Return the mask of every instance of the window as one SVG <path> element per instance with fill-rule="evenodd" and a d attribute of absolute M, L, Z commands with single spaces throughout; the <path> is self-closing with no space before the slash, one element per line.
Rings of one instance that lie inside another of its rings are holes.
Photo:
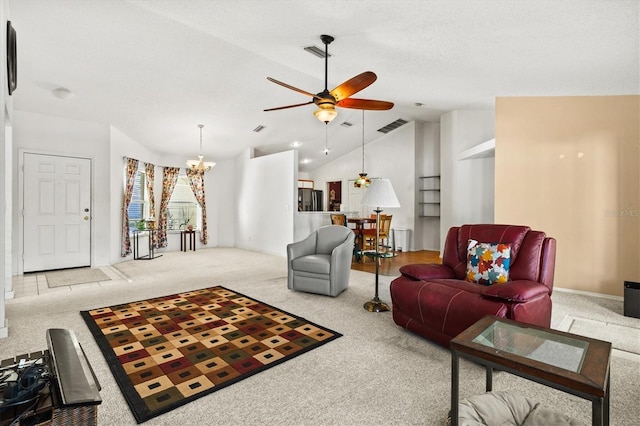
<path fill-rule="evenodd" d="M 146 188 L 146 175 L 144 171 L 138 170 L 136 173 L 131 201 L 128 208 L 129 226 L 129 231 L 144 229 L 145 221 L 149 216 L 149 209 L 148 196 Z"/>
<path fill-rule="evenodd" d="M 179 176 L 168 206 L 167 230 L 181 230 L 185 229 L 190 225 L 196 230 L 201 219 L 201 209 L 190 186 L 188 178 L 182 170 Z"/>

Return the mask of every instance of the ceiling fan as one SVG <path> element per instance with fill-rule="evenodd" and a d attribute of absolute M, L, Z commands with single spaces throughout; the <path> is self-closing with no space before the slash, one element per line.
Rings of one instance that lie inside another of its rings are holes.
<path fill-rule="evenodd" d="M 366 110 L 389 110 L 395 105 L 391 102 L 376 100 L 349 98 L 350 96 L 362 90 L 372 84 L 377 78 L 376 74 L 370 71 L 364 72 L 346 81 L 330 91 L 327 89 L 328 81 L 328 45 L 334 41 L 334 37 L 327 35 L 321 35 L 320 38 L 325 46 L 325 87 L 323 91 L 316 94 L 311 93 L 287 84 L 267 76 L 268 80 L 282 86 L 313 98 L 311 101 L 303 103 L 267 109 L 263 111 L 272 111 L 296 107 L 315 103 L 319 108 L 313 113 L 319 120 L 327 123 L 333 120 L 337 116 L 337 112 L 335 106 L 346 108 Z"/>

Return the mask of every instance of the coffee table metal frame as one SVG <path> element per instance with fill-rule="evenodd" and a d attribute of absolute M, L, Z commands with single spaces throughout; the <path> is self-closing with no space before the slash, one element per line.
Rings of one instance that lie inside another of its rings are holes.
<path fill-rule="evenodd" d="M 592 401 L 592 424 L 609 426 L 610 390 L 610 367 L 611 343 L 555 330 L 545 328 L 493 316 L 486 316 L 450 341 L 450 348 L 452 353 L 451 384 L 451 421 L 454 426 L 458 424 L 459 382 L 459 358 L 464 358 L 484 366 L 486 370 L 486 392 L 492 391 L 492 370 L 501 370 L 579 397 Z M 488 342 L 482 343 L 481 335 L 491 328 L 502 324 L 518 333 L 521 341 L 529 337 L 545 342 L 557 342 L 561 346 L 563 341 L 580 343 L 585 346 L 581 361 L 574 371 L 517 354 L 518 336 L 511 341 L 514 346 L 510 348 L 495 347 Z"/>

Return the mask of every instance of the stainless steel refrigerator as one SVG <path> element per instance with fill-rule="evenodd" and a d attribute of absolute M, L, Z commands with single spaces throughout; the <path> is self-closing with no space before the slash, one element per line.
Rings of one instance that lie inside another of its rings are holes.
<path fill-rule="evenodd" d="M 316 190 L 305 188 L 298 188 L 298 211 L 323 211 L 323 190 Z"/>

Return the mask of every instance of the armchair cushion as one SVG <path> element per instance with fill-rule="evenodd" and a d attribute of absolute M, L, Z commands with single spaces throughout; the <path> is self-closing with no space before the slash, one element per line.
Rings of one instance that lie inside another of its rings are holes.
<path fill-rule="evenodd" d="M 321 274 L 330 274 L 331 259 L 331 255 L 319 254 L 315 254 L 313 255 L 309 255 L 297 258 L 292 260 L 292 269 L 299 271 L 304 271 L 312 273 Z"/>

